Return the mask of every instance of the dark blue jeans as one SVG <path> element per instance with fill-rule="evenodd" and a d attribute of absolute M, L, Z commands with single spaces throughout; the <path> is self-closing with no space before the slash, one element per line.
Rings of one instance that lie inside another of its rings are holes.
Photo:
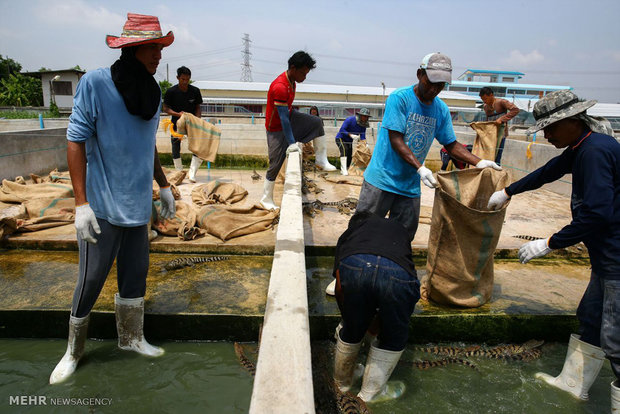
<path fill-rule="evenodd" d="M 410 318 L 420 297 L 420 284 L 417 277 L 411 275 L 396 263 L 384 257 L 367 254 L 358 254 L 344 258 L 339 265 L 339 273 L 343 296 L 342 312 L 343 326 L 340 332 L 340 336 L 343 341 L 349 343 L 360 343 L 374 316 L 378 315 L 381 328 L 379 335 L 379 348 L 394 351 L 404 350 L 408 339 Z"/>
<path fill-rule="evenodd" d="M 620 379 L 620 280 L 608 280 L 601 278 L 592 272 L 589 284 L 577 310 L 577 316 L 580 322 L 579 332 L 583 341 L 602 348 L 611 363 L 612 370 L 618 379 Z"/>

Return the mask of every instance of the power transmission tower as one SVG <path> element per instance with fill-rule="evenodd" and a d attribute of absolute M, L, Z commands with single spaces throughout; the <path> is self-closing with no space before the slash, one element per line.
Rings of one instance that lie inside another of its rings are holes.
<path fill-rule="evenodd" d="M 251 40 L 249 38 L 249 34 L 245 33 L 243 39 L 242 37 L 243 43 L 243 47 L 242 53 L 243 59 L 241 77 L 241 82 L 252 82 L 252 78 L 250 60 L 251 53 L 250 50 L 250 44 Z"/>

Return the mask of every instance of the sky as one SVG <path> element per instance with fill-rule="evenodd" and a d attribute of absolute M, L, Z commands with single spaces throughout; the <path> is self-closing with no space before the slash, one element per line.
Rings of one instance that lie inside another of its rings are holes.
<path fill-rule="evenodd" d="M 309 73 L 306 83 L 375 86 L 394 88 L 416 83 L 415 72 L 425 54 L 440 51 L 452 59 L 454 80 L 467 69 L 508 70 L 526 73 L 520 83 L 565 85 L 573 87 L 580 98 L 620 104 L 620 0 L 531 0 L 493 1 L 438 0 L 418 1 L 411 0 L 251 1 L 239 0 L 203 1 L 32 0 L 24 1 L 0 0 L 0 54 L 21 63 L 23 71 L 35 71 L 43 67 L 58 71 L 79 65 L 84 71 L 109 66 L 119 57 L 119 51 L 107 48 L 105 35 L 120 35 L 128 12 L 159 16 L 164 32 L 172 30 L 176 41 L 163 51 L 162 60 L 155 76 L 157 80 L 169 79 L 174 85 L 177 68 L 182 65 L 190 67 L 193 81 L 224 80 L 241 81 L 244 33 L 249 35 L 252 81 L 269 82 L 286 69 L 287 59 L 298 50 L 308 51 L 317 60 L 317 68 Z"/>

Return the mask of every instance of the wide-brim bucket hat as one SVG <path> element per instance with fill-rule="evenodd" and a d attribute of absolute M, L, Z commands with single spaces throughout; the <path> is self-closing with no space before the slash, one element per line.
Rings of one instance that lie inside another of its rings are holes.
<path fill-rule="evenodd" d="M 362 115 L 370 117 L 371 116 L 370 113 L 369 109 L 365 108 L 360 108 L 356 115 Z"/>
<path fill-rule="evenodd" d="M 173 43 L 174 39 L 174 35 L 171 30 L 164 36 L 161 30 L 161 26 L 157 17 L 153 16 L 130 13 L 128 13 L 126 22 L 123 28 L 123 32 L 120 36 L 106 35 L 106 44 L 111 48 L 119 48 L 136 46 L 153 43 L 161 44 L 165 47 Z"/>
<path fill-rule="evenodd" d="M 535 125 L 527 130 L 528 135 L 545 128 L 550 125 L 563 119 L 568 118 L 583 112 L 596 104 L 597 100 L 589 100 L 581 101 L 571 90 L 562 90 L 549 93 L 535 104 L 533 110 L 533 115 L 536 121 Z"/>

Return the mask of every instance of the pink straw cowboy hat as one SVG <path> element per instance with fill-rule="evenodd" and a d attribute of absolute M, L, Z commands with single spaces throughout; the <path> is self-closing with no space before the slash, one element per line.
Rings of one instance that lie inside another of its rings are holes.
<path fill-rule="evenodd" d="M 170 30 L 167 35 L 163 36 L 158 18 L 155 16 L 128 13 L 126 22 L 123 28 L 123 31 L 120 37 L 109 35 L 106 36 L 106 43 L 111 48 L 119 48 L 143 45 L 143 44 L 156 43 L 161 44 L 165 47 L 173 43 L 174 39 L 174 34 Z"/>

